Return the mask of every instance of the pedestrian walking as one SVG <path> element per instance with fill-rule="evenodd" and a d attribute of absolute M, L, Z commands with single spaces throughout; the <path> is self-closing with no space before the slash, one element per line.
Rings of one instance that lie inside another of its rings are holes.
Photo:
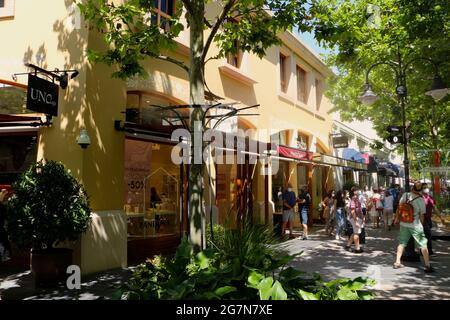
<path fill-rule="evenodd" d="M 282 238 L 284 238 L 287 224 L 289 224 L 289 238 L 292 239 L 296 237 L 293 234 L 293 228 L 294 212 L 294 208 L 296 204 L 296 197 L 295 193 L 292 189 L 292 185 L 288 184 L 286 191 L 282 194 L 283 206 L 282 229 Z"/>
<path fill-rule="evenodd" d="M 397 250 L 396 260 L 393 266 L 395 269 L 404 267 L 401 263 L 401 259 L 404 249 L 412 236 L 415 241 L 421 250 L 424 262 L 424 272 L 428 273 L 434 271 L 430 265 L 428 248 L 427 247 L 427 238 L 426 238 L 423 225 L 426 212 L 425 202 L 422 196 L 422 182 L 416 182 L 413 187 L 411 192 L 405 193 L 401 198 L 399 204 L 399 209 L 396 215 L 395 222 L 396 223 L 400 222 L 399 243 Z M 402 204 L 406 204 L 403 207 Z"/>
<path fill-rule="evenodd" d="M 308 237 L 308 218 L 309 210 L 311 203 L 311 197 L 308 191 L 307 186 L 308 185 L 304 185 L 301 187 L 301 191 L 298 198 L 299 208 L 300 219 L 302 224 L 303 230 L 303 235 L 302 239 L 307 241 Z"/>
<path fill-rule="evenodd" d="M 384 204 L 383 213 L 384 219 L 383 217 L 384 225 L 384 230 L 386 231 L 390 231 L 393 220 L 393 214 L 394 198 L 391 194 L 390 191 L 386 191 L 385 193 Z"/>
<path fill-rule="evenodd" d="M 333 209 L 334 209 L 336 224 L 335 240 L 339 240 L 341 236 L 344 236 L 345 226 L 346 213 L 345 212 L 345 202 L 343 192 L 340 190 L 338 190 L 334 199 Z"/>
<path fill-rule="evenodd" d="M 435 212 L 440 218 L 442 223 L 445 224 L 445 220 L 440 216 L 440 213 L 436 205 L 434 198 L 430 195 L 430 191 L 427 184 L 425 182 L 423 185 L 423 197 L 425 204 L 426 208 L 426 212 L 424 218 L 424 222 L 423 224 L 425 235 L 427 239 L 427 246 L 430 256 L 434 256 L 434 252 L 432 248 L 432 239 L 431 235 L 432 225 L 432 216 Z"/>
<path fill-rule="evenodd" d="M 374 229 L 379 228 L 380 218 L 383 211 L 383 205 L 381 201 L 381 196 L 378 189 L 374 189 L 373 194 L 370 201 L 369 207 L 369 213 L 373 226 Z"/>
<path fill-rule="evenodd" d="M 333 223 L 335 222 L 334 203 L 335 192 L 334 191 L 330 191 L 325 198 L 323 202 L 325 208 L 324 211 L 324 215 L 326 222 L 326 234 L 330 236 L 331 236 L 333 229 Z"/>
<path fill-rule="evenodd" d="M 359 238 L 362 231 L 363 224 L 363 220 L 362 207 L 359 198 L 358 191 L 357 187 L 352 187 L 350 194 L 350 214 L 348 219 L 352 226 L 352 230 L 353 230 L 345 247 L 348 250 L 350 250 L 353 243 L 355 244 L 355 248 L 354 253 L 362 253 L 363 251 L 360 246 L 360 240 Z"/>

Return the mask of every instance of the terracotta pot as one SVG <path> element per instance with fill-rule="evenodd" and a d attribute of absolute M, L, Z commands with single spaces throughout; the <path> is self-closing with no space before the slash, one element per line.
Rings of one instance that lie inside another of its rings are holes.
<path fill-rule="evenodd" d="M 31 249 L 31 270 L 36 287 L 54 287 L 60 285 L 61 283 L 65 285 L 68 274 L 66 273 L 67 269 L 72 263 L 72 258 L 73 250 L 65 248 L 54 248 L 50 249 L 41 249 L 39 250 Z"/>

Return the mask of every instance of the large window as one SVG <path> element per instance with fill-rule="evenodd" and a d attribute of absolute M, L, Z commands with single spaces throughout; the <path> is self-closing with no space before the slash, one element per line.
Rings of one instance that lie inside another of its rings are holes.
<path fill-rule="evenodd" d="M 170 27 L 170 23 L 169 22 L 175 11 L 176 6 L 175 5 L 176 0 L 154 0 L 154 7 L 153 11 L 154 13 L 152 16 L 152 22 L 158 24 L 163 30 L 168 31 Z"/>
<path fill-rule="evenodd" d="M 23 133 L 10 133 L 0 134 L 0 184 L 4 184 L 9 185 L 13 183 L 23 171 L 27 170 L 29 166 L 36 161 L 37 153 L 37 137 L 36 133 L 29 133 L 25 132 Z"/>
<path fill-rule="evenodd" d="M 171 158 L 172 149 L 178 147 L 170 145 L 130 139 L 125 139 L 125 175 L 124 179 L 125 185 L 125 201 L 124 210 L 127 215 L 128 221 L 128 235 L 131 237 L 152 237 L 178 233 L 179 228 L 180 214 L 180 167 L 172 163 Z"/>
<path fill-rule="evenodd" d="M 287 91 L 288 83 L 288 68 L 287 64 L 288 60 L 288 57 L 282 54 L 281 53 L 279 58 L 280 60 L 280 90 L 284 93 L 288 92 Z"/>
<path fill-rule="evenodd" d="M 321 105 L 322 97 L 321 81 L 317 79 L 315 81 L 316 102 L 316 110 L 319 111 Z"/>
<path fill-rule="evenodd" d="M 237 40 L 235 40 L 233 41 L 233 45 L 236 49 L 236 52 L 234 53 L 228 53 L 227 58 L 227 63 L 237 68 L 239 68 L 241 67 L 242 55 L 239 44 Z"/>
<path fill-rule="evenodd" d="M 297 66 L 296 68 L 297 80 L 297 99 L 302 102 L 306 104 L 307 102 L 307 92 L 306 87 L 307 89 L 306 82 L 306 71 L 301 68 L 302 67 Z"/>
<path fill-rule="evenodd" d="M 0 18 L 13 17 L 14 15 L 14 8 L 15 0 L 0 0 Z"/>

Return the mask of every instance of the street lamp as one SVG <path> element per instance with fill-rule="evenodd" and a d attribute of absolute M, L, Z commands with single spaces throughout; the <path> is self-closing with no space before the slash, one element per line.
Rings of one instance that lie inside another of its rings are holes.
<path fill-rule="evenodd" d="M 370 66 L 366 73 L 366 81 L 363 94 L 359 97 L 359 101 L 367 105 L 371 105 L 378 100 L 378 96 L 373 91 L 369 81 L 369 74 L 375 66 L 386 65 L 390 67 L 394 70 L 396 78 L 396 93 L 402 109 L 402 131 L 403 137 L 404 159 L 405 189 L 406 193 L 410 191 L 409 180 L 409 163 L 407 149 L 408 140 L 406 134 L 407 128 L 405 116 L 405 107 L 407 94 L 406 77 L 407 70 L 411 63 L 417 60 L 424 60 L 431 63 L 435 69 L 435 76 L 431 89 L 424 94 L 431 96 L 436 101 L 441 99 L 450 92 L 450 90 L 444 83 L 439 75 L 437 63 L 428 58 L 416 58 L 409 61 L 403 65 L 400 54 L 398 54 L 398 59 L 396 62 L 392 61 L 384 61 L 376 63 Z"/>

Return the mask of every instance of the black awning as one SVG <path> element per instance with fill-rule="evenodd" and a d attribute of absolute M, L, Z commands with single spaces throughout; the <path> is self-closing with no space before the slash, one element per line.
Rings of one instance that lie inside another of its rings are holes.
<path fill-rule="evenodd" d="M 378 173 L 382 175 L 396 177 L 398 177 L 399 173 L 397 167 L 396 169 L 395 165 L 390 162 L 379 162 L 378 165 Z"/>

